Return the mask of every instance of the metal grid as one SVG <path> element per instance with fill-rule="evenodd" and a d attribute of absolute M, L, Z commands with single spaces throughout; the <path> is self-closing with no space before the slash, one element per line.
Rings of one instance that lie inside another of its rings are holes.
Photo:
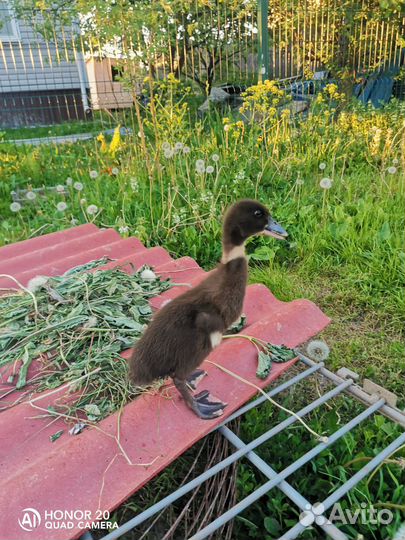
<path fill-rule="evenodd" d="M 304 513 L 312 505 L 307 499 L 286 481 L 288 477 L 317 456 L 325 449 L 330 446 L 376 412 L 382 414 L 405 428 L 405 414 L 398 409 L 387 404 L 385 399 L 375 394 L 371 395 L 362 390 L 355 382 L 353 378 L 343 378 L 326 369 L 323 362 L 317 363 L 297 352 L 301 364 L 305 370 L 269 391 L 267 395 L 273 397 L 318 372 L 335 385 L 332 389 L 297 412 L 296 415 L 301 418 L 333 398 L 343 393 L 347 394 L 366 405 L 363 411 L 331 435 L 326 442 L 321 442 L 279 473 L 253 451 L 259 446 L 284 430 L 297 421 L 296 416 L 290 416 L 248 444 L 244 443 L 226 424 L 267 400 L 264 395 L 245 405 L 226 419 L 222 425 L 216 429 L 236 448 L 235 452 L 115 530 L 103 537 L 103 540 L 114 540 L 135 528 L 185 495 L 222 470 L 243 457 L 248 459 L 251 464 L 267 477 L 268 481 L 223 514 L 192 536 L 189 540 L 202 540 L 208 537 L 221 527 L 274 488 L 278 488 Z M 325 512 L 341 499 L 362 480 L 367 476 L 398 448 L 405 443 L 405 431 L 397 438 L 322 502 Z M 335 540 L 347 540 L 348 536 L 328 521 L 324 514 L 319 514 L 324 518 L 324 523 L 318 526 L 326 535 Z M 307 528 L 300 520 L 279 539 L 290 540 L 298 537 Z M 87 533 L 81 539 L 91 539 L 91 535 Z"/>

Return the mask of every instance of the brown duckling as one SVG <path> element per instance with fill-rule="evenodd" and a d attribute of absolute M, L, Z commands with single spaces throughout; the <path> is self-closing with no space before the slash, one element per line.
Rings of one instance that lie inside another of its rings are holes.
<path fill-rule="evenodd" d="M 209 276 L 197 286 L 174 299 L 163 307 L 153 318 L 142 337 L 136 344 L 129 362 L 131 380 L 136 385 L 147 385 L 159 378 L 170 376 L 187 405 L 202 419 L 211 419 L 222 415 L 226 403 L 214 400 L 206 390 L 193 396 L 188 387 L 195 389 L 197 381 L 207 374 L 202 370 L 194 371 L 220 342 L 224 333 L 241 316 L 248 275 L 248 266 L 244 248 L 245 242 L 249 236 L 263 233 L 279 239 L 287 238 L 287 233 L 278 223 L 274 221 L 266 207 L 254 200 L 242 200 L 233 205 L 226 213 L 224 218 L 222 243 L 223 251 L 221 262 Z"/>

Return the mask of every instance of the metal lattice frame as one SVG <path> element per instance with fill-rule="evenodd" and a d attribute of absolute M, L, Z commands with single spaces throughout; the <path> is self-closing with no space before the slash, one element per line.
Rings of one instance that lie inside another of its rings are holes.
<path fill-rule="evenodd" d="M 295 416 L 290 416 L 248 444 L 244 443 L 239 437 L 228 428 L 226 424 L 267 400 L 266 396 L 262 396 L 246 405 L 227 418 L 223 424 L 216 429 L 236 448 L 235 452 L 115 530 L 103 537 L 103 540 L 114 540 L 141 524 L 179 499 L 225 468 L 243 457 L 248 459 L 259 471 L 267 477 L 268 481 L 223 514 L 192 536 L 189 540 L 202 540 L 206 538 L 274 488 L 278 488 L 302 511 L 307 510 L 312 504 L 286 481 L 287 478 L 373 414 L 379 412 L 405 428 L 405 414 L 398 409 L 387 404 L 385 400 L 376 395 L 370 395 L 357 386 L 352 378 L 344 379 L 325 368 L 323 363 L 316 363 L 298 352 L 299 361 L 307 368 L 297 375 L 268 392 L 268 397 L 273 397 L 314 374 L 319 373 L 326 377 L 335 387 L 297 412 Z M 339 429 L 328 438 L 327 442 L 321 442 L 279 473 L 255 453 L 255 449 L 297 421 L 297 416 L 301 418 L 328 401 L 344 392 L 366 405 L 366 409 Z M 373 470 L 405 442 L 405 431 L 341 486 L 332 493 L 322 502 L 325 512 L 341 499 Z M 347 540 L 347 536 L 325 518 L 323 525 L 318 525 L 326 535 L 335 540 Z M 300 522 L 282 536 L 279 540 L 291 540 L 297 538 L 307 527 Z M 88 533 L 81 538 L 88 540 L 92 536 Z"/>

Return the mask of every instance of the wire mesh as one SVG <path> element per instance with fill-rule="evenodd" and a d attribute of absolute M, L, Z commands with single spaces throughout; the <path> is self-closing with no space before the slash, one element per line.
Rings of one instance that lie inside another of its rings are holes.
<path fill-rule="evenodd" d="M 382 397 L 367 394 L 350 378 L 344 379 L 326 369 L 323 363 L 316 363 L 299 353 L 299 358 L 304 370 L 293 376 L 269 391 L 267 395 L 273 397 L 296 387 L 299 383 L 308 384 L 310 377 L 321 374 L 333 385 L 331 389 L 309 403 L 294 415 L 290 415 L 248 443 L 244 442 L 230 427 L 231 422 L 263 404 L 269 398 L 262 396 L 247 404 L 228 417 L 216 431 L 234 447 L 233 452 L 198 475 L 106 536 L 102 540 L 114 540 L 145 523 L 185 496 L 189 497 L 204 483 L 227 471 L 228 467 L 247 459 L 267 480 L 248 495 L 237 502 L 229 505 L 227 510 L 207 524 L 201 524 L 195 533 L 186 536 L 191 540 L 201 540 L 205 538 L 214 537 L 218 530 L 238 516 L 272 490 L 281 490 L 297 508 L 297 523 L 281 535 L 280 540 L 297 539 L 301 533 L 310 527 L 314 527 L 328 537 L 337 540 L 347 540 L 348 536 L 328 518 L 328 510 L 341 500 L 365 478 L 405 443 L 405 431 L 393 440 L 387 442 L 384 448 L 370 456 L 369 461 L 352 476 L 329 492 L 328 496 L 321 502 L 316 503 L 321 511 L 314 510 L 314 502 L 304 493 L 300 493 L 287 479 L 314 461 L 320 454 L 361 425 L 376 413 L 383 414 L 405 429 L 405 414 L 397 409 L 388 405 Z M 281 471 L 277 472 L 274 466 L 260 456 L 261 447 L 280 434 L 287 431 L 298 421 L 337 397 L 347 401 L 346 395 L 359 401 L 366 406 L 357 414 L 329 436 L 310 448 Z"/>

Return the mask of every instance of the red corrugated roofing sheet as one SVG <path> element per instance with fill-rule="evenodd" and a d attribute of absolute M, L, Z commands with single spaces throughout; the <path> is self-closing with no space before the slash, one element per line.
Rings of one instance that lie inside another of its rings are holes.
<path fill-rule="evenodd" d="M 68 427 L 61 419 L 49 424 L 49 419 L 33 418 L 41 413 L 25 401 L 0 413 L 0 540 L 54 540 L 75 538 L 82 534 L 81 523 L 75 521 L 73 528 L 47 529 L 44 521 L 31 532 L 24 531 L 19 524 L 24 508 L 35 508 L 44 519 L 46 512 L 58 510 L 88 510 L 93 518 L 98 510 L 113 510 L 187 449 L 221 422 L 223 418 L 207 421 L 201 420 L 188 410 L 174 389 L 170 388 L 163 394 L 141 396 L 126 406 L 121 417 L 120 443 L 131 463 L 124 456 L 116 441 L 118 416 L 114 414 L 100 422 L 97 429 L 88 429 L 76 436 L 64 435 L 52 444 L 48 438 L 57 431 Z M 0 273 L 10 273 L 24 285 L 35 275 L 58 275 L 72 267 L 106 255 L 116 260 L 102 268 L 107 268 L 124 263 L 128 272 L 145 264 L 153 265 L 156 272 L 178 283 L 198 283 L 206 274 L 190 256 L 175 260 L 161 247 L 147 249 L 135 238 L 122 240 L 114 230 L 98 230 L 94 225 L 85 225 L 0 248 Z M 319 332 L 329 323 L 329 319 L 311 301 L 301 300 L 285 303 L 278 300 L 263 285 L 248 286 L 244 308 L 248 326 L 243 332 L 275 343 L 295 346 Z M 245 339 L 226 340 L 210 355 L 209 360 L 218 363 L 262 388 L 290 367 L 291 362 L 274 365 L 268 378 L 264 382 L 255 377 L 257 361 L 255 348 Z M 224 414 L 231 414 L 255 394 L 255 389 L 206 362 L 204 366 L 208 373 L 201 386 L 229 403 Z M 188 289 L 178 286 L 151 300 L 152 307 L 157 310 L 169 299 Z M 45 408 L 64 396 L 63 391 L 49 395 L 45 393 L 35 405 Z M 0 287 L 16 287 L 10 279 L 1 278 Z M 14 401 L 19 394 L 15 390 L 2 401 Z M 0 397 L 10 390 L 10 385 L 0 385 Z M 151 467 L 142 465 L 152 462 Z"/>

